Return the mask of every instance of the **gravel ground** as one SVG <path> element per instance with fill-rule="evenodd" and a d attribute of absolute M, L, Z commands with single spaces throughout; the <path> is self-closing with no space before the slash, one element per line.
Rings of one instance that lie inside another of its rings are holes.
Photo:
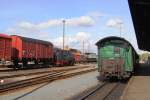
<path fill-rule="evenodd" d="M 92 72 L 81 75 L 75 76 L 71 78 L 64 79 L 55 81 L 44 86 L 29 92 L 26 91 L 11 93 L 8 95 L 2 95 L 0 96 L 0 100 L 43 100 L 67 100 L 67 99 L 88 89 L 97 85 L 99 82 L 97 78 L 97 76 L 100 74 L 96 71 L 94 72 Z"/>

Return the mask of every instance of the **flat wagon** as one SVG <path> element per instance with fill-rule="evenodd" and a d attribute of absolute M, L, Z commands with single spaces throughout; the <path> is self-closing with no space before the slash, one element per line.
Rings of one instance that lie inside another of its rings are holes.
<path fill-rule="evenodd" d="M 137 66 L 139 57 L 138 55 L 132 46 L 128 41 L 123 38 L 117 37 L 111 36 L 113 37 L 107 37 L 103 39 L 102 39 L 95 44 L 98 46 L 98 70 L 101 76 L 106 78 L 107 77 L 112 78 L 110 77 L 125 78 L 129 78 L 134 71 Z"/>

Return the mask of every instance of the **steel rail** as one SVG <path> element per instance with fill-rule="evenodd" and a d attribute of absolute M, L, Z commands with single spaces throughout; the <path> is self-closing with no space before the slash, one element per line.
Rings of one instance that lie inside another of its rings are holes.
<path fill-rule="evenodd" d="M 118 87 L 119 83 L 119 82 L 114 83 L 108 82 L 102 82 L 102 83 L 97 86 L 97 87 L 85 94 L 81 97 L 80 96 L 79 100 L 92 100 L 91 97 L 94 98 L 94 97 L 98 91 L 99 95 L 103 95 L 99 97 L 98 100 L 106 100 L 108 96 L 110 96 L 113 91 Z M 104 94 L 105 90 L 104 92 L 105 89 L 103 88 L 106 88 L 108 90 L 107 93 Z M 113 88 L 109 88 L 106 86 L 111 85 L 113 85 L 111 87 Z"/>
<path fill-rule="evenodd" d="M 56 72 L 67 71 L 78 69 L 87 68 L 91 66 L 80 66 L 82 67 L 71 68 L 57 69 L 48 70 L 47 72 L 47 70 L 45 71 L 34 72 L 34 71 L 29 73 L 23 72 L 25 73 L 17 74 L 18 73 L 17 71 L 14 75 L 10 75 L 0 76 L 1 81 L 2 79 L 11 78 L 19 77 L 26 76 L 35 75 L 39 74 L 43 74 L 52 72 Z M 5 74 L 5 73 L 4 72 L 4 74 Z"/>
<path fill-rule="evenodd" d="M 39 77 L 36 77 L 32 78 L 19 81 L 9 83 L 1 85 L 0 86 L 0 94 L 4 93 L 8 93 L 6 92 L 18 89 L 25 87 L 31 86 L 34 85 L 43 83 L 48 82 L 54 81 L 55 80 L 62 79 L 77 75 L 93 71 L 95 71 L 98 69 L 94 68 L 90 68 L 85 70 L 81 70 L 77 72 L 73 72 L 73 71 L 69 73 L 66 73 L 69 71 L 57 72 L 53 74 L 44 75 Z"/>

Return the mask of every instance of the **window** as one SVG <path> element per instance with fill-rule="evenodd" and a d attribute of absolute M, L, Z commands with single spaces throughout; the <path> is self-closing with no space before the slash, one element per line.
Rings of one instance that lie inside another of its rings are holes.
<path fill-rule="evenodd" d="M 114 49 L 114 53 L 116 54 L 120 54 L 120 48 L 116 47 Z"/>

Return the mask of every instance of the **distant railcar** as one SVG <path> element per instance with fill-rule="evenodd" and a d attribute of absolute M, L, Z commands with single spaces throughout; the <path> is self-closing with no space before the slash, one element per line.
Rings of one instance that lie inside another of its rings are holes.
<path fill-rule="evenodd" d="M 96 53 L 85 53 L 86 59 L 87 62 L 90 63 L 97 62 L 97 57 Z"/>
<path fill-rule="evenodd" d="M 75 60 L 75 63 L 80 63 L 81 61 L 81 51 L 80 51 L 76 49 L 70 49 L 71 52 Z"/>
<path fill-rule="evenodd" d="M 111 78 L 109 77 L 125 78 L 129 78 L 134 71 L 135 67 L 137 67 L 139 57 L 138 55 L 132 46 L 128 41 L 123 38 L 117 37 L 107 37 L 103 39 L 102 39 L 95 44 L 98 46 L 98 70 L 101 76 L 106 78 L 107 77 Z"/>
<path fill-rule="evenodd" d="M 96 63 L 97 61 L 97 57 L 96 53 L 85 53 L 81 55 L 81 61 L 79 62 L 86 63 Z"/>
<path fill-rule="evenodd" d="M 12 59 L 16 67 L 20 61 L 21 62 L 26 66 L 27 65 L 29 61 L 34 61 L 35 64 L 41 63 L 41 62 L 45 64 L 48 63 L 52 63 L 53 59 L 53 44 L 49 42 L 41 40 L 34 39 L 20 36 L 14 35 L 11 36 L 12 40 Z"/>
<path fill-rule="evenodd" d="M 62 50 L 58 48 L 54 48 L 54 55 L 53 59 L 54 57 L 53 62 L 54 66 L 62 66 L 63 65 L 62 54 Z"/>
<path fill-rule="evenodd" d="M 59 48 L 55 48 L 54 51 L 54 65 L 57 66 L 71 65 L 74 65 L 75 61 L 75 60 L 71 52 L 69 51 L 71 50 L 63 50 Z"/>
<path fill-rule="evenodd" d="M 65 65 L 74 65 L 75 61 L 75 60 L 72 53 L 71 54 L 70 50 L 64 50 L 62 51 L 63 55 L 62 53 L 63 59 L 64 66 Z"/>
<path fill-rule="evenodd" d="M 81 53 L 73 53 L 74 59 L 75 59 L 75 63 L 80 63 L 81 61 Z"/>
<path fill-rule="evenodd" d="M 7 35 L 3 34 L 0 34 L 0 59 L 1 63 L 5 63 L 6 61 L 10 61 L 11 59 L 11 37 Z"/>

